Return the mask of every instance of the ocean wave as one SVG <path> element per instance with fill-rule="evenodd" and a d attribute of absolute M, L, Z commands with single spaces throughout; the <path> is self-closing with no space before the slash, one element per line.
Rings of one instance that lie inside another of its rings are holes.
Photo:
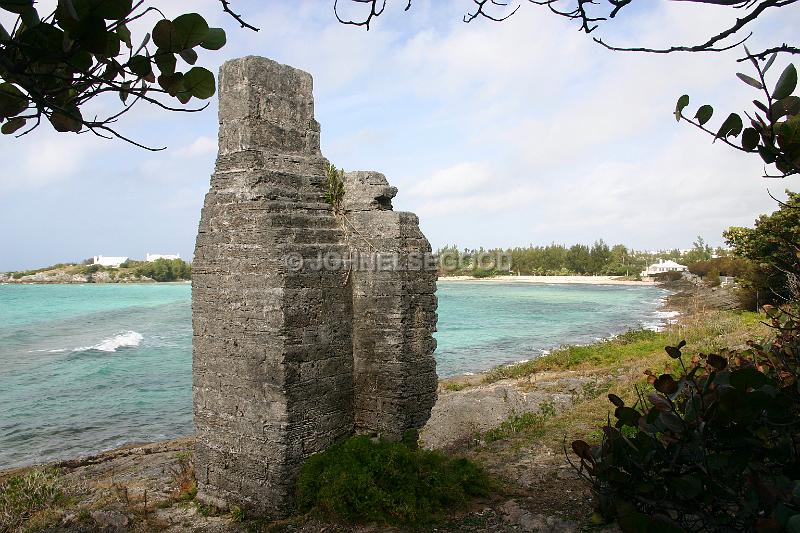
<path fill-rule="evenodd" d="M 76 349 L 72 351 L 92 351 L 115 352 L 120 348 L 139 346 L 143 340 L 143 336 L 139 333 L 134 331 L 127 331 L 103 340 L 99 343 L 93 346 Z"/>

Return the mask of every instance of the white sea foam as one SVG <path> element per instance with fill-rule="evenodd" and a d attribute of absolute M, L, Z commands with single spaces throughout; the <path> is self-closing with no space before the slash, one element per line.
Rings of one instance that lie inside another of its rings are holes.
<path fill-rule="evenodd" d="M 143 340 L 143 336 L 139 333 L 134 331 L 127 331 L 106 339 L 95 345 L 86 347 L 77 348 L 72 351 L 74 352 L 91 351 L 115 352 L 120 348 L 139 346 Z"/>

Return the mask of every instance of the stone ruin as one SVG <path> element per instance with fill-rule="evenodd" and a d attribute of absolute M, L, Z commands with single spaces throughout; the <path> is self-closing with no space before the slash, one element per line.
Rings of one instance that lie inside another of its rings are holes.
<path fill-rule="evenodd" d="M 193 267 L 193 388 L 196 435 L 195 467 L 200 501 L 224 508 L 237 505 L 251 513 L 281 518 L 291 512 L 296 478 L 304 459 L 357 432 L 398 440 L 408 430 L 423 427 L 436 400 L 437 378 L 434 361 L 436 313 L 436 270 L 429 260 L 431 249 L 413 214 L 392 211 L 391 200 L 398 191 L 377 172 L 354 172 L 344 175 L 345 194 L 338 214 L 325 200 L 327 160 L 320 153 L 320 127 L 315 118 L 310 74 L 257 56 L 228 61 L 221 69 L 219 79 L 219 153 L 201 217 Z M 339 265 L 329 259 L 344 258 Z"/>

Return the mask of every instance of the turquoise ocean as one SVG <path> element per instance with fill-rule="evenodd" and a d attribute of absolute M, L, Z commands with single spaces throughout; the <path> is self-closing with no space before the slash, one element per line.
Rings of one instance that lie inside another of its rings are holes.
<path fill-rule="evenodd" d="M 0 469 L 79 456 L 138 442 L 148 442 L 192 434 L 190 284 L 115 285 L 0 285 Z M 439 313 L 437 358 L 439 377 L 479 372 L 500 364 L 535 358 L 561 344 L 586 344 L 635 327 L 657 327 L 667 315 L 658 309 L 667 292 L 656 287 L 587 285 L 544 285 L 446 281 L 439 284 Z"/>

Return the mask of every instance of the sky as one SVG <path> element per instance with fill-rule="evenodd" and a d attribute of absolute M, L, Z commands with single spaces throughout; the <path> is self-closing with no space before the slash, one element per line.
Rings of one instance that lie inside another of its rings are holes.
<path fill-rule="evenodd" d="M 654 55 L 610 52 L 592 42 L 575 24 L 527 2 L 503 24 L 480 19 L 466 25 L 461 18 L 473 3 L 467 0 L 419 0 L 405 13 L 405 1 L 391 0 L 383 16 L 373 21 L 371 30 L 339 24 L 332 13 L 332 0 L 234 0 L 234 8 L 261 31 L 244 30 L 220 11 L 218 0 L 169 0 L 164 11 L 168 17 L 195 10 L 228 32 L 228 45 L 218 52 L 201 51 L 199 64 L 216 71 L 225 59 L 257 54 L 310 72 L 314 76 L 316 116 L 322 127 L 322 154 L 344 170 L 377 170 L 399 189 L 394 209 L 416 212 L 434 248 L 451 243 L 463 247 L 504 247 L 552 243 L 591 243 L 599 238 L 639 249 L 688 248 L 698 234 L 714 245 L 722 244 L 721 232 L 731 225 L 750 225 L 758 215 L 778 208 L 767 192 L 780 197 L 784 189 L 798 190 L 800 178 L 765 180 L 760 159 L 725 147 L 672 116 L 676 100 L 683 93 L 691 95 L 690 111 L 707 102 L 717 109 L 714 126 L 731 111 L 743 111 L 756 94 L 734 76 L 748 67 L 735 61 L 741 53 Z M 147 253 L 177 253 L 190 260 L 201 209 L 216 156 L 217 118 L 216 98 L 200 113 L 171 113 L 139 106 L 119 122 L 119 131 L 147 145 L 168 147 L 157 153 L 83 134 L 58 134 L 45 125 L 24 138 L 0 137 L 0 271 L 32 268 L 99 255 L 142 257 Z M 703 40 L 739 13 L 728 8 L 684 2 L 652 1 L 635 4 L 596 33 L 614 44 L 659 46 Z M 751 48 L 795 41 L 800 8 L 778 9 L 758 23 Z M 110 111 L 119 103 L 109 99 L 91 104 L 94 112 Z M 770 72 L 774 82 L 787 61 L 780 58 Z M 156 22 L 152 19 L 139 29 L 139 36 Z"/>

